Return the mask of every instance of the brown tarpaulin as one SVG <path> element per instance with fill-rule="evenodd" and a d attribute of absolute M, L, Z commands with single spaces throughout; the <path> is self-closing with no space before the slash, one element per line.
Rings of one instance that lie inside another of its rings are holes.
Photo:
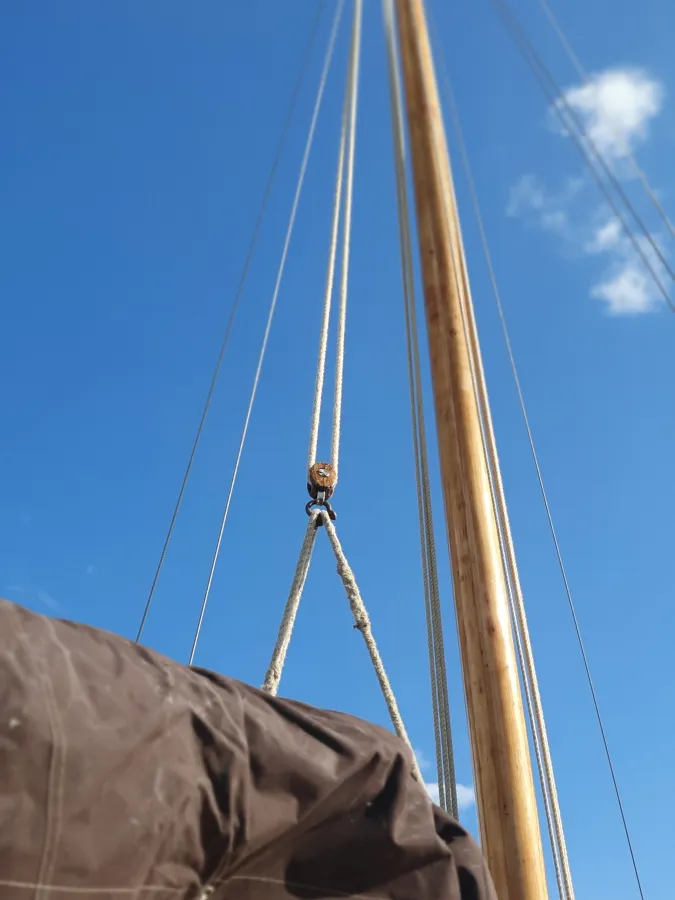
<path fill-rule="evenodd" d="M 254 688 L 204 670 L 189 669 L 122 638 L 84 625 L 45 617 L 0 600 L 0 897 L 4 900 L 79 898 L 153 900 L 210 897 L 214 900 L 315 900 L 341 897 L 398 900 L 496 900 L 478 846 L 457 823 L 433 805 L 412 775 L 409 751 L 392 733 L 349 716 L 267 696 Z"/>

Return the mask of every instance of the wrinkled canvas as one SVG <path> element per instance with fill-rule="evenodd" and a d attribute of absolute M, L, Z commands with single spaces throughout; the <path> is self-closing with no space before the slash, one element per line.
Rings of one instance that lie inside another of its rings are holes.
<path fill-rule="evenodd" d="M 96 900 L 174 900 L 205 897 L 221 900 L 360 898 L 391 900 L 496 900 L 479 848 L 461 826 L 431 803 L 422 785 L 413 780 L 410 752 L 394 734 L 350 716 L 267 695 L 235 680 L 202 670 L 187 668 L 118 636 L 90 627 L 40 615 L 0 600 L 0 897 L 5 900 L 89 897 Z"/>

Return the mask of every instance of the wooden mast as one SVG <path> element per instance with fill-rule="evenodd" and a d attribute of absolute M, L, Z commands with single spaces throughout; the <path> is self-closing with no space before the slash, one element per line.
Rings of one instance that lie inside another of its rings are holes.
<path fill-rule="evenodd" d="M 427 27 L 422 0 L 396 0 L 397 16 L 410 144 L 442 479 L 453 575 L 454 590 L 482 843 L 500 900 L 546 900 L 547 888 L 530 756 L 502 563 L 471 363 L 480 352 L 477 341 L 468 345 L 465 310 L 471 312 L 471 295 L 463 267 L 463 248 Z"/>

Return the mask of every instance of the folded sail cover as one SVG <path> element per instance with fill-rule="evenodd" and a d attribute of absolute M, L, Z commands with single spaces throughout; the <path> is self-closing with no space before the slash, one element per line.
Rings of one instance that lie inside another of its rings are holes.
<path fill-rule="evenodd" d="M 492 900 L 496 898 L 477 846 L 458 824 L 429 802 L 423 787 L 412 778 L 409 750 L 389 732 L 346 715 L 272 697 L 248 686 L 203 670 L 189 669 L 115 635 L 78 624 L 48 618 L 0 600 L 0 896 L 5 900 L 81 898 L 155 900 L 209 897 L 215 900 L 366 898 L 393 900 Z"/>

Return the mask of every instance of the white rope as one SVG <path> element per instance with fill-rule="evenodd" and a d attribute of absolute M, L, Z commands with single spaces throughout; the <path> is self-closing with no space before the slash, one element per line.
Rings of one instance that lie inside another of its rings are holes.
<path fill-rule="evenodd" d="M 394 730 L 412 751 L 412 746 L 372 631 L 371 621 L 352 571 L 348 563 L 334 526 L 325 510 L 313 510 L 308 526 L 270 663 L 261 689 L 275 697 L 277 693 L 313 551 L 319 520 L 325 528 L 336 559 L 338 573 L 345 589 L 356 627 L 362 634 L 389 713 Z M 413 773 L 419 781 L 423 780 L 413 751 Z"/>
<path fill-rule="evenodd" d="M 317 455 L 321 410 L 322 404 L 331 309 L 335 275 L 341 203 L 343 188 L 345 153 L 348 123 L 348 114 L 349 84 L 347 82 L 342 119 L 334 198 L 329 257 L 326 280 L 315 387 L 312 414 L 308 460 L 308 471 L 317 460 Z"/>
<path fill-rule="evenodd" d="M 299 606 L 310 565 L 316 539 L 318 520 L 320 514 L 319 510 L 313 510 L 309 521 L 292 584 L 270 663 L 265 678 L 262 689 L 273 696 L 277 695 L 278 689 Z"/>
<path fill-rule="evenodd" d="M 356 123 L 361 36 L 362 0 L 355 0 L 354 26 L 352 42 L 349 141 L 345 190 L 345 212 L 343 238 L 343 247 L 336 359 L 336 370 L 333 417 L 331 460 L 337 479 L 339 468 L 339 459 L 342 405 L 345 342 L 346 328 L 351 228 L 356 130 Z"/>
<path fill-rule="evenodd" d="M 268 316 L 249 402 L 228 492 L 217 541 L 190 653 L 188 664 L 192 666 L 210 593 L 241 460 L 268 342 L 295 222 L 298 207 L 325 89 L 342 13 L 344 0 L 340 0 L 334 18 L 311 120 L 288 224 L 281 258 Z"/>
<path fill-rule="evenodd" d="M 312 467 L 317 460 L 317 454 L 324 385 L 329 326 L 336 265 L 337 237 L 341 208 L 341 196 L 344 182 L 344 215 L 342 235 L 342 260 L 340 284 L 336 352 L 331 457 L 336 479 L 338 474 L 340 443 L 348 290 L 356 133 L 357 106 L 361 40 L 362 0 L 354 0 L 354 16 L 341 132 L 338 169 L 336 179 L 328 270 L 326 281 L 310 434 L 308 468 Z"/>
<path fill-rule="evenodd" d="M 336 182 L 330 250 L 318 360 L 308 462 L 310 468 L 316 461 L 328 333 L 336 254 L 336 237 L 340 212 L 340 194 L 343 176 L 345 181 L 345 204 L 343 230 L 343 247 L 336 359 L 336 375 L 333 416 L 332 463 L 337 474 L 339 453 L 348 285 L 358 83 L 361 35 L 362 0 L 355 0 L 349 67 L 341 132 L 338 171 Z M 353 573 L 348 563 L 334 526 L 327 511 L 316 509 L 311 514 L 272 656 L 262 687 L 265 692 L 273 696 L 277 694 L 315 544 L 317 527 L 324 526 L 336 559 L 338 573 L 344 586 L 357 629 L 361 632 L 382 692 L 395 733 L 409 746 L 414 777 L 419 781 L 423 781 L 394 693 L 372 632 L 371 622 Z M 345 143 L 347 147 L 345 164 Z"/>
<path fill-rule="evenodd" d="M 369 616 L 361 595 L 353 573 L 348 563 L 334 526 L 327 513 L 322 512 L 323 523 L 335 555 L 338 573 L 343 583 L 354 618 L 356 627 L 361 633 L 367 648 L 387 706 L 394 729 L 399 737 L 412 747 L 400 713 L 399 708 L 373 635 Z M 415 761 L 415 771 L 420 778 L 417 764 Z"/>
<path fill-rule="evenodd" d="M 414 284 L 411 225 L 406 183 L 405 135 L 402 94 L 394 12 L 391 0 L 383 0 L 383 8 L 388 55 L 388 68 L 395 156 L 395 165 L 398 202 L 407 351 L 418 510 L 432 700 L 433 720 L 437 762 L 440 805 L 454 816 L 458 816 L 457 794 L 445 659 L 445 652 L 438 580 L 429 472 Z"/>

